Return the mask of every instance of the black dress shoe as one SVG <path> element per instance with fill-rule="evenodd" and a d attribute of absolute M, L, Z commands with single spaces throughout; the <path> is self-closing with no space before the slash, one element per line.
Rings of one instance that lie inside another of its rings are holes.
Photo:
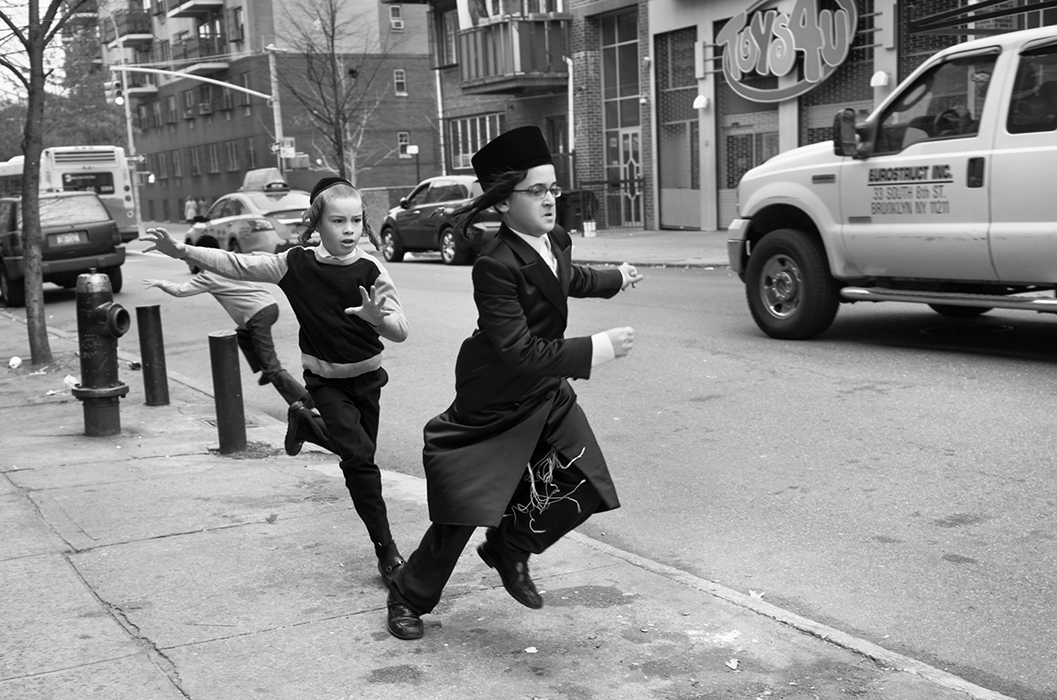
<path fill-rule="evenodd" d="M 478 554 L 487 565 L 498 572 L 507 591 L 514 599 L 529 608 L 538 609 L 543 607 L 543 601 L 536 588 L 530 576 L 527 562 L 505 559 L 499 556 L 486 541 L 477 547 Z"/>
<path fill-rule="evenodd" d="M 298 438 L 298 425 L 300 416 L 300 412 L 303 407 L 303 403 L 299 401 L 295 401 L 288 409 L 288 423 L 284 441 L 284 448 L 286 453 L 290 456 L 296 456 L 300 451 L 305 440 Z"/>
<path fill-rule="evenodd" d="M 398 553 L 395 552 L 379 559 L 378 564 L 378 570 L 384 582 L 388 585 L 392 580 L 399 568 L 405 564 L 404 558 Z"/>
<path fill-rule="evenodd" d="M 423 634 L 423 625 L 420 615 L 398 601 L 390 592 L 387 602 L 387 630 L 395 637 L 406 640 L 422 638 Z"/>

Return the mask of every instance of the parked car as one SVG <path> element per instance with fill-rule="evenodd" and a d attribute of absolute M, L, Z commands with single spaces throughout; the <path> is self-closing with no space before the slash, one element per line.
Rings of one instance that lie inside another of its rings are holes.
<path fill-rule="evenodd" d="M 90 192 L 42 192 L 39 197 L 42 242 L 41 246 L 43 281 L 69 288 L 76 286 L 78 276 L 93 269 L 108 275 L 113 293 L 122 289 L 122 271 L 126 251 L 118 227 L 97 195 Z M 24 255 L 23 204 L 20 197 L 2 197 L 0 201 L 0 295 L 8 307 L 20 307 L 25 305 L 24 277 L 25 273 Z"/>
<path fill-rule="evenodd" d="M 204 238 L 208 238 L 220 248 L 234 252 L 255 252 L 278 253 L 298 244 L 298 236 L 303 229 L 302 214 L 308 208 L 310 195 L 306 191 L 290 188 L 284 180 L 277 179 L 221 196 L 208 210 L 203 220 L 185 233 L 185 242 L 196 245 Z"/>
<path fill-rule="evenodd" d="M 480 215 L 467 227 L 465 233 L 457 235 L 451 219 L 452 211 L 483 192 L 475 176 L 465 175 L 450 175 L 428 178 L 415 187 L 411 194 L 400 200 L 400 204 L 389 211 L 380 231 L 383 258 L 389 262 L 400 262 L 406 252 L 439 251 L 444 264 L 455 265 L 470 262 L 476 257 L 485 241 L 494 236 L 500 225 L 500 215 L 491 208 Z"/>

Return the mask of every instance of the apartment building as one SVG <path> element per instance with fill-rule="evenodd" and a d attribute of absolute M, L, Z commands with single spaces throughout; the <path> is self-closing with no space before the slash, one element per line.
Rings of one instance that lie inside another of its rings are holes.
<path fill-rule="evenodd" d="M 125 85 L 136 155 L 144 156 L 139 168 L 153 175 L 139 186 L 141 216 L 146 220 L 180 220 L 187 196 L 209 200 L 239 188 L 246 170 L 279 166 L 292 186 L 308 189 L 320 177 L 338 170 L 335 153 L 336 127 L 321 127 L 309 113 L 341 102 L 348 121 L 340 131 L 350 178 L 361 188 L 386 192 L 385 202 L 394 200 L 414 186 L 416 179 L 440 172 L 435 80 L 429 64 L 427 14 L 423 6 L 365 0 L 124 0 L 110 0 L 85 9 L 95 15 L 104 63 L 182 73 L 189 76 L 127 71 Z M 279 109 L 267 98 L 278 90 Z M 277 124 L 281 125 L 282 142 L 277 142 Z"/>

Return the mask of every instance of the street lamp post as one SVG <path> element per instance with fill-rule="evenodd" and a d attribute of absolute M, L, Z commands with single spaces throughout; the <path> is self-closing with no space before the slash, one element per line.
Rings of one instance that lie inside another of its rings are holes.
<path fill-rule="evenodd" d="M 408 145 L 406 148 L 406 152 L 410 155 L 414 155 L 416 168 L 416 178 L 415 180 L 416 184 L 421 181 L 420 173 L 419 152 L 419 145 Z"/>

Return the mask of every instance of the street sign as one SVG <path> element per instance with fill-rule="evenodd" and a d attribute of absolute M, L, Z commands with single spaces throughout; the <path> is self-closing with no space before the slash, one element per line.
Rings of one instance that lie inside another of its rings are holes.
<path fill-rule="evenodd" d="M 296 155 L 294 146 L 287 146 L 283 145 L 280 150 L 280 157 L 285 158 L 292 158 Z"/>

